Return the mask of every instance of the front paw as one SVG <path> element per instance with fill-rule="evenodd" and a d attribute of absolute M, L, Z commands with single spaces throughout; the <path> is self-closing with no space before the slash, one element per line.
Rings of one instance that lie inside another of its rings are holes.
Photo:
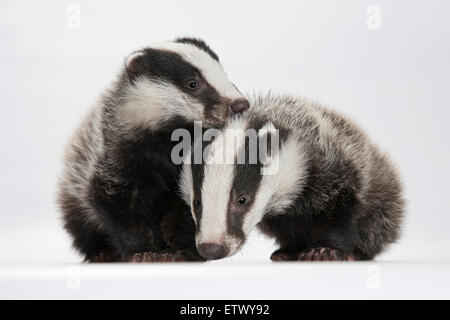
<path fill-rule="evenodd" d="M 292 252 L 282 248 L 283 249 L 279 249 L 272 253 L 270 258 L 271 260 L 276 262 L 281 261 L 292 261 L 297 260 L 298 256 L 298 253 Z"/>
<path fill-rule="evenodd" d="M 318 247 L 314 248 L 311 248 L 301 252 L 298 257 L 298 261 L 355 261 L 353 254 L 347 254 L 342 251 L 341 250 L 327 247 Z"/>

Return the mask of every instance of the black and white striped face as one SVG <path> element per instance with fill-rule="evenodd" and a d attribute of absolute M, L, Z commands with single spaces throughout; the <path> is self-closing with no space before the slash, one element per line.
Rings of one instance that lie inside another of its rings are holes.
<path fill-rule="evenodd" d="M 164 43 L 140 50 L 129 56 L 126 61 L 126 71 L 130 82 L 124 98 L 124 106 L 120 112 L 120 119 L 129 126 L 154 128 L 173 119 L 179 118 L 189 121 L 202 121 L 205 126 L 222 125 L 230 114 L 241 112 L 249 107 L 248 101 L 230 81 L 224 71 L 216 54 L 201 40 L 189 38 L 183 38 L 175 41 Z"/>
<path fill-rule="evenodd" d="M 248 129 L 248 123 L 241 117 L 230 121 L 225 128 L 204 151 L 204 159 L 203 164 L 193 164 L 184 166 L 180 182 L 181 190 L 186 201 L 191 207 L 191 211 L 196 224 L 196 241 L 198 252 L 207 259 L 218 259 L 233 255 L 244 243 L 249 233 L 268 212 L 274 213 L 281 212 L 291 203 L 301 189 L 301 181 L 303 177 L 303 167 L 301 146 L 293 139 L 282 141 L 278 140 L 279 134 L 271 123 L 260 124 L 258 129 Z M 260 141 L 266 141 L 264 149 L 269 147 L 271 151 L 262 158 L 258 156 L 256 163 L 250 160 L 255 149 L 250 144 L 252 132 L 257 136 L 258 150 L 261 150 Z M 274 143 L 278 143 L 278 148 L 272 148 Z M 243 153 L 244 158 L 239 158 Z M 240 160 L 245 158 L 244 162 Z"/>

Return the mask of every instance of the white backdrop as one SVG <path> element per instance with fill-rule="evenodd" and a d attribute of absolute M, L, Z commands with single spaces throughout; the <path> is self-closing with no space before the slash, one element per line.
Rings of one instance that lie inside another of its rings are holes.
<path fill-rule="evenodd" d="M 110 81 L 128 53 L 147 44 L 184 35 L 202 37 L 217 52 L 230 78 L 245 93 L 271 90 L 278 93 L 288 92 L 311 97 L 340 110 L 357 120 L 382 147 L 391 153 L 403 176 L 408 203 L 408 211 L 402 240 L 381 259 L 392 260 L 450 260 L 449 163 L 450 111 L 450 3 L 444 0 L 394 1 L 251 1 L 124 1 L 120 4 L 103 1 L 11 1 L 0 0 L 0 263 L 15 262 L 74 262 L 80 260 L 70 248 L 70 241 L 62 231 L 54 200 L 56 178 L 59 171 L 63 144 L 81 117 Z M 271 242 L 255 235 L 245 249 L 234 260 L 267 260 L 273 247 Z"/>

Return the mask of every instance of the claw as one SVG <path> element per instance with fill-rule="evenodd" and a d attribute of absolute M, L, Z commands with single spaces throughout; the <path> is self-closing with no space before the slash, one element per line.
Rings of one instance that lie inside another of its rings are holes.
<path fill-rule="evenodd" d="M 324 247 L 320 247 L 316 248 L 312 248 L 299 253 L 298 260 L 301 261 L 355 261 L 353 254 L 344 254 L 341 250 L 337 249 L 330 248 Z"/>
<path fill-rule="evenodd" d="M 140 253 L 138 253 L 134 255 L 133 256 L 131 260 L 131 262 L 135 263 L 143 261 L 142 260 L 142 254 Z"/>

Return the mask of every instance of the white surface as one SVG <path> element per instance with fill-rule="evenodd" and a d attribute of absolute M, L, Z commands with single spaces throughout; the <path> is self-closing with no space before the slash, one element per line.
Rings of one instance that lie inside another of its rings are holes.
<path fill-rule="evenodd" d="M 314 287 L 322 288 L 321 296 L 338 292 L 343 285 L 347 296 L 359 294 L 365 297 L 428 296 L 447 297 L 449 268 L 450 255 L 449 138 L 450 98 L 448 94 L 450 81 L 450 3 L 444 0 L 320 1 L 225 1 L 127 1 L 119 4 L 108 1 L 2 1 L 0 7 L 0 297 L 38 296 L 53 297 L 61 293 L 65 297 L 121 295 L 148 297 L 153 294 L 140 287 L 140 281 L 155 281 L 152 271 L 166 273 L 162 280 L 193 269 L 199 274 L 213 272 L 226 286 L 226 274 L 233 274 L 242 281 L 250 273 L 253 286 L 236 289 L 249 297 L 267 294 L 274 298 L 290 293 L 294 297 L 315 297 Z M 70 241 L 62 231 L 54 201 L 55 181 L 59 170 L 62 147 L 69 133 L 119 68 L 126 54 L 151 42 L 170 39 L 182 35 L 194 35 L 204 38 L 219 55 L 229 76 L 243 92 L 270 90 L 302 94 L 333 106 L 357 120 L 382 147 L 391 153 L 404 179 L 408 208 L 402 240 L 377 260 L 396 262 L 379 264 L 386 275 L 383 291 L 365 291 L 362 285 L 366 264 L 293 266 L 253 265 L 251 261 L 266 261 L 274 247 L 272 242 L 255 235 L 241 253 L 230 260 L 239 264 L 215 269 L 215 265 L 189 267 L 179 266 L 110 267 L 82 266 L 82 271 L 90 280 L 83 281 L 83 290 L 63 293 L 66 263 L 79 263 L 80 259 L 70 248 Z M 380 30 L 371 30 L 366 27 L 368 5 L 377 5 L 381 10 Z M 70 28 L 68 8 L 73 5 L 80 9 L 80 29 Z M 287 280 L 275 283 L 276 290 L 264 290 L 265 272 Z M 210 296 L 225 297 L 221 287 L 215 284 L 209 287 Z M 94 275 L 104 273 L 117 281 L 95 280 Z M 172 281 L 173 286 L 192 283 L 194 275 L 180 282 Z M 127 283 L 128 273 L 143 276 Z M 169 290 L 161 281 L 161 290 L 170 297 Z"/>
<path fill-rule="evenodd" d="M 449 287 L 450 283 L 449 264 L 436 263 L 359 263 L 265 263 L 240 265 L 220 264 L 196 264 L 104 265 L 74 265 L 43 267 L 36 266 L 3 268 L 0 272 L 0 299 L 133 299 L 334 299 L 450 299 Z"/>

